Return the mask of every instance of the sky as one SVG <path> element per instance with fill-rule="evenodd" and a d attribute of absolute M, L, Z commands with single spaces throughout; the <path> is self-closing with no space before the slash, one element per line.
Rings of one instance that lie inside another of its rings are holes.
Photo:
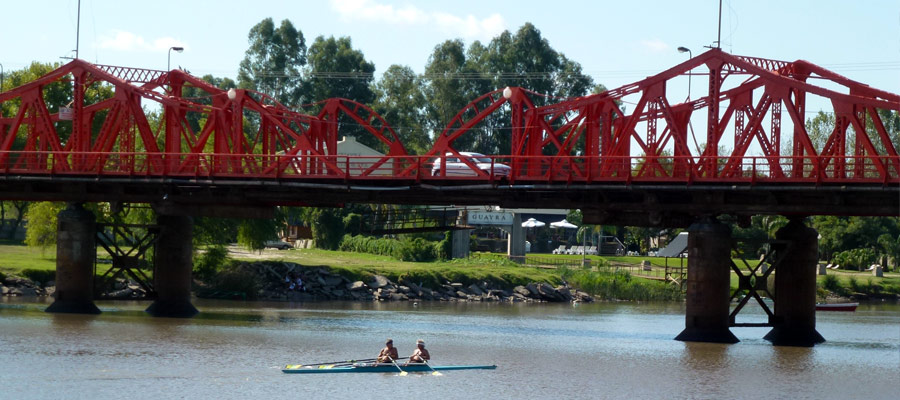
<path fill-rule="evenodd" d="M 248 45 L 248 31 L 263 19 L 272 18 L 276 24 L 287 18 L 303 33 L 309 46 L 317 36 L 350 37 L 354 46 L 376 65 L 376 76 L 393 64 L 406 65 L 421 74 L 435 46 L 449 39 L 462 39 L 467 45 L 476 40 L 486 43 L 505 30 L 514 32 L 528 21 L 537 27 L 555 50 L 580 63 L 584 73 L 611 89 L 632 83 L 681 63 L 690 55 L 676 51 L 682 45 L 697 56 L 716 43 L 720 0 L 464 0 L 442 1 L 391 0 L 152 0 L 81 0 L 79 44 L 79 57 L 92 63 L 165 70 L 169 54 L 172 68 L 182 67 L 198 77 L 207 74 L 234 79 Z M 892 93 L 900 93 L 900 0 L 721 0 L 721 46 L 724 51 L 738 55 L 789 61 L 803 59 L 834 71 L 849 78 Z M 6 0 L 0 8 L 0 65 L 7 72 L 25 67 L 33 62 L 64 62 L 75 53 L 79 0 Z M 706 122 L 702 113 L 697 113 L 693 123 L 702 143 Z M 829 105 L 812 98 L 807 104 L 807 116 Z M 669 94 L 689 88 L 686 77 L 666 88 Z M 706 90 L 704 79 L 692 79 L 694 97 Z M 183 53 L 167 52 L 171 46 L 185 47 Z M 789 121 L 784 117 L 782 131 L 790 132 Z"/>
<path fill-rule="evenodd" d="M 351 0 L 285 1 L 186 0 L 172 1 L 81 0 L 79 57 L 93 63 L 165 70 L 170 46 L 185 47 L 184 53 L 171 52 L 171 68 L 182 67 L 194 74 L 234 78 L 248 44 L 247 35 L 251 27 L 269 16 L 277 23 L 287 18 L 304 34 L 308 45 L 318 36 L 350 37 L 354 46 L 376 65 L 376 75 L 392 64 L 406 65 L 421 74 L 434 47 L 445 40 L 458 38 L 469 44 L 476 40 L 485 42 L 505 30 L 514 31 L 528 21 L 535 25 L 553 48 L 581 64 L 584 72 L 609 88 L 618 87 L 667 69 L 689 57 L 675 50 L 682 45 L 698 56 L 717 40 L 718 0 L 641 1 L 568 0 L 563 2 L 520 0 L 457 0 L 453 1 Z M 804 59 L 871 86 L 900 94 L 900 1 L 779 0 L 723 0 L 721 39 L 722 49 L 733 54 L 790 61 Z M 0 63 L 6 71 L 23 68 L 33 61 L 56 62 L 75 55 L 78 0 L 30 0 L 4 3 L 0 17 Z M 703 90 L 704 82 L 692 82 L 692 90 Z"/>

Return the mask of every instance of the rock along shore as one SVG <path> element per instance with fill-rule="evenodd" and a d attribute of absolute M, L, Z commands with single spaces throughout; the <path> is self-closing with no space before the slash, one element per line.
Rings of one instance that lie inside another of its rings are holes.
<path fill-rule="evenodd" d="M 546 283 L 534 282 L 524 286 L 506 287 L 499 287 L 489 282 L 472 283 L 467 285 L 459 282 L 446 282 L 437 286 L 433 285 L 429 286 L 405 278 L 396 283 L 381 275 L 374 275 L 367 281 L 354 281 L 321 267 L 310 267 L 288 262 L 242 262 L 236 267 L 240 270 L 251 273 L 258 277 L 262 285 L 257 294 L 259 300 L 295 301 L 318 300 L 386 301 L 460 301 L 485 302 L 591 302 L 595 299 L 586 293 L 564 286 L 552 286 Z M 303 281 L 303 288 L 292 287 L 286 278 L 295 280 L 297 276 Z M 208 297 L 231 297 L 226 293 L 219 292 L 219 296 Z"/>

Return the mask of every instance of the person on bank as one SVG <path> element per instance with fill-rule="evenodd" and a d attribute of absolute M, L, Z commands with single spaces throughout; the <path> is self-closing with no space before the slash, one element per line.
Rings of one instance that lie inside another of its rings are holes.
<path fill-rule="evenodd" d="M 392 339 L 388 338 L 385 343 L 385 347 L 382 349 L 377 358 L 377 363 L 392 363 L 392 360 L 395 360 L 399 358 L 398 351 L 393 345 Z"/>
<path fill-rule="evenodd" d="M 425 350 L 425 341 L 419 338 L 416 342 L 417 348 L 409 358 L 409 363 L 423 363 L 430 360 L 430 354 L 426 348 Z"/>

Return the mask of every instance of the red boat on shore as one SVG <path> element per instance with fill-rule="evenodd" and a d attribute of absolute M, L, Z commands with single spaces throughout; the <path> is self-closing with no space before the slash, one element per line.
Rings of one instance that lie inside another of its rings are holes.
<path fill-rule="evenodd" d="M 851 312 L 855 311 L 859 303 L 817 303 L 815 309 L 818 311 L 836 311 Z"/>

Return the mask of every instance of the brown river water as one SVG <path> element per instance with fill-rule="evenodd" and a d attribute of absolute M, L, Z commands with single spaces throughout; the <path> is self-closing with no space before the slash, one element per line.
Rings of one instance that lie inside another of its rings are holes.
<path fill-rule="evenodd" d="M 762 339 L 767 328 L 734 328 L 739 344 L 684 343 L 672 340 L 684 326 L 684 305 L 679 303 L 517 304 L 463 303 L 284 303 L 195 301 L 201 313 L 193 319 L 153 318 L 143 313 L 146 302 L 97 302 L 104 314 L 97 316 L 47 314 L 42 311 L 47 305 L 34 299 L 0 299 L 0 399 L 321 399 L 399 398 L 406 399 L 744 399 L 779 398 L 802 399 L 900 399 L 900 304 L 862 304 L 855 313 L 817 313 L 818 329 L 828 342 L 812 348 L 774 347 Z M 375 357 L 387 337 L 392 337 L 402 356 L 411 354 L 416 338 L 424 339 L 436 365 L 497 364 L 497 370 L 445 371 L 441 377 L 416 372 L 402 377 L 398 373 L 293 375 L 280 372 L 283 365 Z M 762 311 L 750 306 L 743 321 L 760 320 Z"/>

